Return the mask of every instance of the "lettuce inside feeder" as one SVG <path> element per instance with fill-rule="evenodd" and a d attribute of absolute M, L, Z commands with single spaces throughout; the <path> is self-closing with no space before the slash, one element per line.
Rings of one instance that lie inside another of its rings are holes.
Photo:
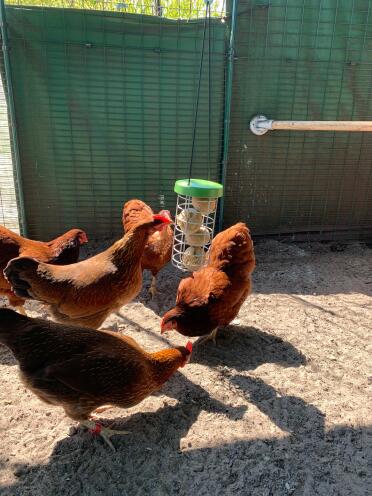
<path fill-rule="evenodd" d="M 172 264 L 180 269 L 184 271 L 195 271 L 207 263 L 207 251 L 213 238 L 217 211 L 218 199 L 223 195 L 223 188 L 221 184 L 214 182 L 201 179 L 182 179 L 175 182 L 174 190 L 177 194 L 177 200 L 176 219 L 174 233 L 172 256 Z"/>

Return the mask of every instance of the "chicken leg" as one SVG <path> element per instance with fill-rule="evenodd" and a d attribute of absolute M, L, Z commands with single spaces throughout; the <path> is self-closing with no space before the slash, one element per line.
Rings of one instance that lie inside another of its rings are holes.
<path fill-rule="evenodd" d="M 156 284 L 156 276 L 153 275 L 151 285 L 149 289 L 149 292 L 151 295 L 152 300 L 155 296 L 157 291 Z"/>
<path fill-rule="evenodd" d="M 95 413 L 101 413 L 109 409 L 114 407 L 114 405 L 108 404 L 106 405 L 104 405 L 95 409 L 94 412 Z"/>
<path fill-rule="evenodd" d="M 217 333 L 218 331 L 218 327 L 217 327 L 208 335 L 200 339 L 199 344 L 206 343 L 211 340 L 214 344 L 215 345 L 217 345 L 216 340 Z"/>
<path fill-rule="evenodd" d="M 128 431 L 111 429 L 103 426 L 99 423 L 92 420 L 83 420 L 85 421 L 80 421 L 80 425 L 85 426 L 91 433 L 96 435 L 100 435 L 103 439 L 113 451 L 117 451 L 116 450 L 110 439 L 114 435 L 125 435 L 131 433 Z"/>
<path fill-rule="evenodd" d="M 18 311 L 21 315 L 26 316 L 27 316 L 26 310 L 25 309 L 23 305 L 19 305 L 17 308 Z"/>

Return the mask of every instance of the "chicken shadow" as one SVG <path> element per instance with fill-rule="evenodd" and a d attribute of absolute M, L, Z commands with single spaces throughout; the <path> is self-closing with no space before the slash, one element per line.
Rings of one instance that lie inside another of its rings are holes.
<path fill-rule="evenodd" d="M 295 396 L 279 395 L 277 391 L 258 377 L 254 377 L 235 375 L 229 381 L 242 392 L 246 396 L 250 403 L 254 404 L 258 409 L 272 420 L 272 422 L 282 430 L 295 436 L 306 438 L 313 433 L 316 433 L 318 437 L 324 438 L 325 432 L 325 415 L 313 405 L 307 403 L 302 399 Z"/>
<path fill-rule="evenodd" d="M 126 417 L 105 419 L 101 416 L 101 423 L 116 429 L 130 431 L 129 435 L 113 437 L 112 441 L 116 447 L 114 454 L 100 439 L 92 439 L 92 435 L 79 429 L 75 434 L 56 443 L 47 465 L 19 464 L 13 469 L 19 481 L 11 487 L 5 488 L 1 495 L 22 494 L 17 492 L 25 481 L 35 477 L 50 478 L 47 489 L 41 493 L 47 496 L 54 494 L 93 494 L 89 488 L 88 478 L 102 481 L 101 489 L 106 494 L 129 494 L 125 485 L 116 486 L 117 480 L 115 473 L 120 474 L 122 465 L 126 474 L 141 474 L 142 484 L 151 479 L 154 465 L 162 465 L 161 459 L 171 463 L 173 473 L 177 472 L 178 458 L 182 453 L 179 443 L 187 434 L 203 410 L 209 413 L 225 415 L 232 420 L 241 419 L 246 410 L 246 406 L 231 407 L 213 398 L 200 386 L 194 384 L 181 373 L 176 373 L 161 393 L 180 400 L 176 405 L 169 405 L 166 400 L 163 407 L 153 412 L 136 413 L 132 415 L 123 412 Z M 67 463 L 69 468 L 63 475 L 58 474 L 62 464 Z M 70 468 L 74 465 L 75 476 L 70 473 Z M 132 452 L 138 452 L 138 446 L 142 447 L 135 457 Z M 63 487 L 62 480 L 68 487 Z M 165 475 L 157 474 L 157 478 Z M 97 461 L 97 466 L 92 470 Z"/>
<path fill-rule="evenodd" d="M 290 343 L 275 335 L 270 334 L 253 327 L 229 325 L 218 331 L 217 335 L 216 346 L 210 341 L 206 343 L 195 342 L 191 361 L 197 363 L 213 367 L 223 366 L 243 371 L 252 370 L 265 363 L 277 363 L 285 367 L 297 367 L 306 364 L 306 357 Z"/>
<path fill-rule="evenodd" d="M 191 381 L 181 373 L 177 372 L 172 379 L 165 384 L 159 392 L 154 394 L 154 396 L 160 396 L 164 395 L 174 399 L 178 400 L 179 404 L 184 405 L 191 409 L 197 409 L 199 412 L 204 411 L 211 413 L 224 414 L 229 418 L 235 420 L 241 418 L 244 414 L 246 410 L 246 406 L 236 407 L 232 407 L 214 398 L 211 398 L 210 394 L 201 386 Z"/>
<path fill-rule="evenodd" d="M 23 464 L 12 467 L 18 480 L 3 487 L 2 495 L 29 494 L 30 485 L 38 493 L 45 496 L 107 494 L 115 496 L 131 494 L 187 495 L 234 494 L 248 496 L 259 494 L 280 496 L 295 495 L 368 495 L 369 480 L 367 469 L 368 437 L 372 435 L 371 427 L 356 428 L 340 425 L 326 432 L 324 414 L 316 407 L 295 396 L 279 395 L 275 389 L 258 378 L 235 376 L 231 382 L 249 397 L 250 401 L 278 427 L 284 431 L 284 436 L 257 437 L 218 444 L 213 442 L 213 436 L 207 440 L 208 448 L 194 448 L 191 442 L 186 441 L 180 450 L 179 442 L 188 432 L 200 412 L 198 405 L 184 398 L 174 406 L 166 405 L 155 412 L 137 413 L 125 420 L 115 419 L 115 427 L 128 429 L 132 434 L 113 440 L 118 450 L 114 453 L 99 440 L 92 440 L 86 432 L 58 441 L 46 464 Z"/>

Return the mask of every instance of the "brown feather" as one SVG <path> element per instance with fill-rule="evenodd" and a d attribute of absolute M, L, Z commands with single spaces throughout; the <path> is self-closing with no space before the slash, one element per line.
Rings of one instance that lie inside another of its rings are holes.
<path fill-rule="evenodd" d="M 176 306 L 164 315 L 162 322 L 163 330 L 170 322 L 182 334 L 188 336 L 200 336 L 208 334 L 217 327 L 227 325 L 237 316 L 241 306 L 251 291 L 251 275 L 255 266 L 255 259 L 252 241 L 248 229 L 245 224 L 239 223 L 222 232 L 214 238 L 210 249 L 208 266 L 200 269 L 189 277 L 181 281 L 177 293 Z"/>
<path fill-rule="evenodd" d="M 133 339 L 112 333 L 54 323 L 38 319 L 27 318 L 7 309 L 0 309 L 0 342 L 9 347 L 19 362 L 22 382 L 46 403 L 63 406 L 67 415 L 76 420 L 86 420 L 94 409 L 109 403 L 124 408 L 135 405 L 160 388 L 178 368 L 185 364 L 190 354 L 186 348 L 182 347 L 164 350 L 154 353 L 149 353 L 142 349 Z"/>
<path fill-rule="evenodd" d="M 34 258 L 40 261 L 52 264 L 68 264 L 76 262 L 79 257 L 79 250 L 81 245 L 87 242 L 87 238 L 85 232 L 79 229 L 73 229 L 53 240 L 48 242 L 42 242 L 28 239 L 21 236 L 0 225 L 0 293 L 8 297 L 9 303 L 13 306 L 19 306 L 24 304 L 24 299 L 16 296 L 12 290 L 10 285 L 3 275 L 4 270 L 10 260 L 21 256 Z"/>
<path fill-rule="evenodd" d="M 10 281 L 16 293 L 22 295 L 26 292 L 27 296 L 49 305 L 53 317 L 60 322 L 67 322 L 88 327 L 98 328 L 109 314 L 132 300 L 140 291 L 142 284 L 141 257 L 151 229 L 159 222 L 152 218 L 141 222 L 128 232 L 125 236 L 103 252 L 95 256 L 75 264 L 64 266 L 58 266 L 38 262 L 30 258 L 18 258 L 10 262 L 4 271 L 6 276 Z"/>
<path fill-rule="evenodd" d="M 173 229 L 169 226 L 165 226 L 162 231 L 151 234 L 146 244 L 141 261 L 142 269 L 151 271 L 152 275 L 156 276 L 159 271 L 169 262 L 171 258 L 173 239 Z M 136 199 L 125 202 L 123 209 L 123 227 L 125 232 L 127 232 L 135 226 L 141 218 L 145 218 L 154 211 L 147 204 L 140 200 Z M 159 214 L 167 212 L 162 210 Z"/>

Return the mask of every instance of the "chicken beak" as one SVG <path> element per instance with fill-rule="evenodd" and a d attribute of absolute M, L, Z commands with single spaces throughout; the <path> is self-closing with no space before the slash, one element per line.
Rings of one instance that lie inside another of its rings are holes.
<path fill-rule="evenodd" d="M 161 323 L 161 334 L 163 334 L 167 331 L 172 331 L 170 330 L 176 329 L 175 322 L 174 324 L 172 320 L 167 321 L 169 322 L 164 322 L 164 318 Z"/>
<path fill-rule="evenodd" d="M 164 231 L 169 225 L 173 224 L 172 220 L 167 222 L 165 222 L 159 225 L 154 227 L 154 230 L 160 232 Z"/>
<path fill-rule="evenodd" d="M 87 233 L 81 233 L 80 236 L 79 240 L 81 245 L 88 243 L 88 238 L 86 234 Z"/>

